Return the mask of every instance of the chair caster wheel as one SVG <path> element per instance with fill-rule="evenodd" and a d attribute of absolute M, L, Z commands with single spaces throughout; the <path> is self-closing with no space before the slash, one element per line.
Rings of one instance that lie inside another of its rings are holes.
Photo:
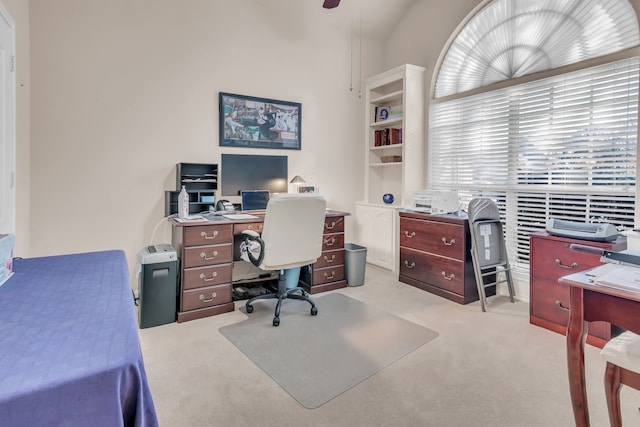
<path fill-rule="evenodd" d="M 312 307 L 311 310 L 311 315 L 313 316 L 317 315 L 318 311 L 317 307 Z"/>
<path fill-rule="evenodd" d="M 279 317 L 274 317 L 273 322 L 273 326 L 279 326 L 280 322 L 280 321 Z"/>
<path fill-rule="evenodd" d="M 246 305 L 246 309 L 247 313 L 252 313 L 254 309 L 255 308 L 251 305 Z"/>

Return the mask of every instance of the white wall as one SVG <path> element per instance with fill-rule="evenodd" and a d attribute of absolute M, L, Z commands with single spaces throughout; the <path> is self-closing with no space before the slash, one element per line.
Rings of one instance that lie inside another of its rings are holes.
<path fill-rule="evenodd" d="M 175 164 L 179 162 L 220 162 L 220 153 L 289 155 L 289 176 L 300 175 L 311 185 L 318 185 L 332 208 L 353 212 L 355 201 L 362 197 L 363 177 L 361 154 L 363 102 L 349 87 L 351 76 L 351 17 L 347 9 L 327 11 L 318 3 L 294 0 L 55 0 L 31 0 L 31 71 L 32 83 L 31 124 L 31 246 L 28 257 L 119 248 L 126 250 L 131 270 L 134 266 L 136 252 L 149 243 L 155 226 L 163 220 L 165 190 L 175 190 Z M 220 91 L 302 102 L 302 151 L 231 148 L 218 146 L 218 95 Z M 366 40 L 367 61 L 379 69 L 381 62 L 380 48 Z M 170 228 L 165 222 L 159 226 L 154 243 L 170 242 Z M 347 218 L 347 240 L 354 227 Z"/>

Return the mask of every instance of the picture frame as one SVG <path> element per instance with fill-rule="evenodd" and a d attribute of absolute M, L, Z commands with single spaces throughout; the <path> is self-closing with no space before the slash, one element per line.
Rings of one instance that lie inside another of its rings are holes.
<path fill-rule="evenodd" d="M 301 103 L 229 93 L 219 92 L 219 146 L 279 149 L 301 150 Z"/>
<path fill-rule="evenodd" d="M 298 193 L 313 193 L 317 192 L 317 190 L 315 186 L 299 186 L 298 189 Z"/>
<path fill-rule="evenodd" d="M 375 120 L 376 122 L 388 120 L 391 112 L 391 107 L 389 106 L 377 106 L 375 110 L 375 116 L 376 114 Z"/>

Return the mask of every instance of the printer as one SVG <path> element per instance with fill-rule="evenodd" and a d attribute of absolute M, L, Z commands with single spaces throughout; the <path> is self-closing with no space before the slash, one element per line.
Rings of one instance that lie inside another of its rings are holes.
<path fill-rule="evenodd" d="M 457 192 L 452 190 L 422 190 L 414 193 L 413 202 L 411 209 L 415 211 L 419 211 L 431 214 L 442 214 L 456 212 L 459 210 L 459 197 Z"/>

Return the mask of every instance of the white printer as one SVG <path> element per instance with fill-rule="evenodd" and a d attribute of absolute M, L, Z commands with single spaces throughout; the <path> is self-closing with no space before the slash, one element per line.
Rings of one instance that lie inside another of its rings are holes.
<path fill-rule="evenodd" d="M 414 193 L 412 210 L 419 211 L 431 214 L 442 214 L 456 212 L 459 210 L 459 201 L 458 192 L 451 190 L 423 190 Z"/>

